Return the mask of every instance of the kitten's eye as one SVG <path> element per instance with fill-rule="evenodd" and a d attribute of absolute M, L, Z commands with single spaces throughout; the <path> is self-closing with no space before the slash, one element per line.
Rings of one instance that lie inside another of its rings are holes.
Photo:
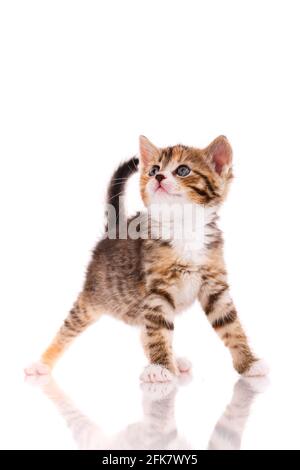
<path fill-rule="evenodd" d="M 189 167 L 185 165 L 180 165 L 176 170 L 176 174 L 181 177 L 184 177 L 188 175 L 191 171 Z"/>
<path fill-rule="evenodd" d="M 157 165 L 154 165 L 149 172 L 149 176 L 155 176 L 155 175 L 160 169 L 161 168 Z"/>

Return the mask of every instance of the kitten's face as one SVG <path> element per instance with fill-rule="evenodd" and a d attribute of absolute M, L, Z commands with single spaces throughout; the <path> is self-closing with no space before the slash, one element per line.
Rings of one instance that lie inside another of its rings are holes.
<path fill-rule="evenodd" d="M 232 153 L 230 145 L 226 138 L 221 136 L 216 139 L 205 149 L 200 149 L 178 145 L 161 149 L 156 147 L 145 137 L 140 136 L 141 175 L 140 184 L 142 198 L 146 206 L 154 204 L 194 203 L 207 206 L 219 204 L 224 200 L 232 175 L 231 163 L 232 159 Z"/>

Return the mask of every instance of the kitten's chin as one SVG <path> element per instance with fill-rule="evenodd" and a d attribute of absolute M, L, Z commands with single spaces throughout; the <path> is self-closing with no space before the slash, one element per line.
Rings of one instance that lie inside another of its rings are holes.
<path fill-rule="evenodd" d="M 183 200 L 183 196 L 180 194 L 176 194 L 168 193 L 168 192 L 164 190 L 159 189 L 150 195 L 150 204 L 180 204 Z"/>

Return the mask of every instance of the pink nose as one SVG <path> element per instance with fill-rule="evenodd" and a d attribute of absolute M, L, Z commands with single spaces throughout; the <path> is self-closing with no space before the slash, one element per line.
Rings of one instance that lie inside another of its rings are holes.
<path fill-rule="evenodd" d="M 162 174 L 157 174 L 155 177 L 156 179 L 159 183 L 164 179 L 166 179 L 166 177 Z"/>

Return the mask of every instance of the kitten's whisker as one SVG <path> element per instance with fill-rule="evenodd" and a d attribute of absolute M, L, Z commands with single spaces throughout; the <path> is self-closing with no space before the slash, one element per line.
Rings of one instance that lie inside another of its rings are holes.
<path fill-rule="evenodd" d="M 108 202 L 117 197 L 121 195 L 122 193 L 123 195 L 123 191 L 121 191 L 117 194 L 114 194 L 109 200 L 108 198 Z"/>
<path fill-rule="evenodd" d="M 111 185 L 111 187 L 120 186 L 121 186 L 122 182 L 116 182 L 116 183 Z"/>
<path fill-rule="evenodd" d="M 125 177 L 123 178 L 113 178 L 112 181 L 122 181 L 127 180 L 129 179 Z"/>

